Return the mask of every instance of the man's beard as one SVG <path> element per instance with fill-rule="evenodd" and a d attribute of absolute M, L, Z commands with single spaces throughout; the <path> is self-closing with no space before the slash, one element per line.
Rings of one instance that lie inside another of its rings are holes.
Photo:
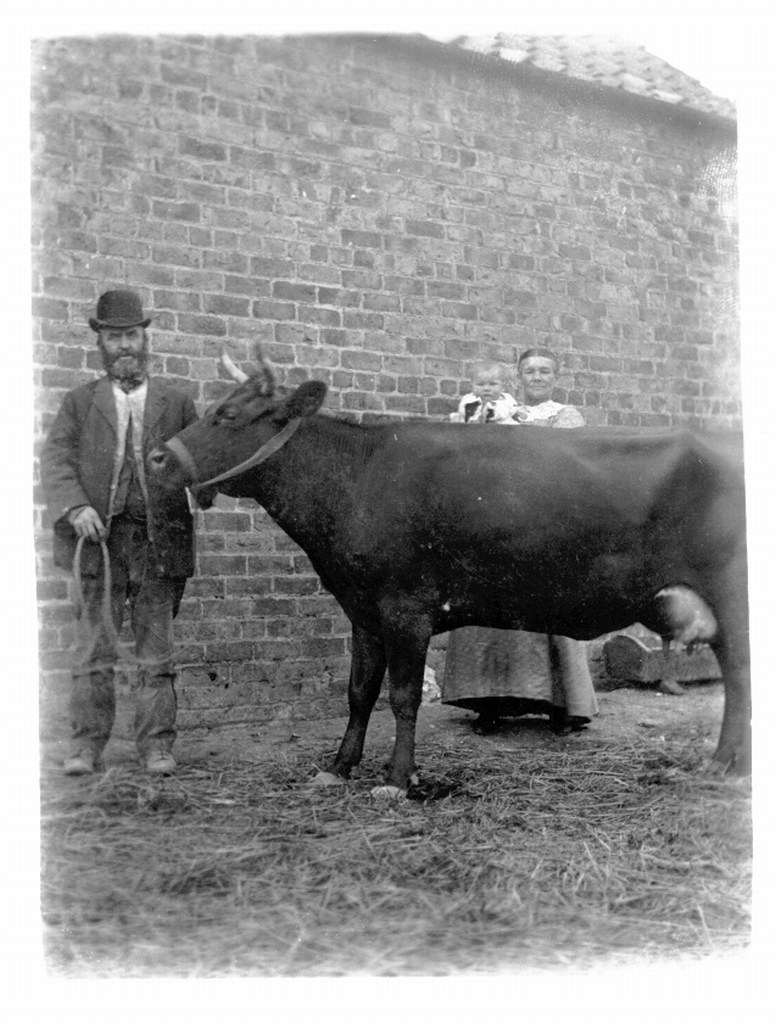
<path fill-rule="evenodd" d="M 140 353 L 110 355 L 103 346 L 99 344 L 103 365 L 108 376 L 124 387 L 131 389 L 141 384 L 146 377 L 148 357 L 148 351 L 146 343 Z"/>

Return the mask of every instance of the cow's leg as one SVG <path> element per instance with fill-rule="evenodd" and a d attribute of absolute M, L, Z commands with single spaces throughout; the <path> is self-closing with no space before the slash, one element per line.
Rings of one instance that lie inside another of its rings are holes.
<path fill-rule="evenodd" d="M 385 788 L 380 791 L 388 795 L 405 794 L 415 770 L 415 735 L 417 715 L 421 703 L 424 671 L 431 631 L 430 624 L 426 630 L 422 618 L 414 619 L 412 632 L 390 628 L 385 630 L 390 690 L 390 701 L 395 720 L 396 730 L 394 746 L 389 765 Z"/>
<path fill-rule="evenodd" d="M 386 667 L 386 658 L 382 638 L 354 625 L 352 632 L 352 656 L 349 685 L 349 721 L 342 741 L 332 767 L 333 781 L 349 778 L 352 768 L 360 763 L 367 729 L 372 710 L 379 694 Z"/>
<path fill-rule="evenodd" d="M 746 578 L 744 570 L 731 574 L 720 582 L 729 586 L 715 606 L 719 625 L 719 632 L 712 645 L 720 665 L 725 689 L 725 706 L 718 746 L 708 767 L 709 773 L 719 775 L 729 772 L 739 775 L 751 774 L 751 694 L 748 633 L 748 610 L 746 588 L 735 585 Z"/>
<path fill-rule="evenodd" d="M 723 720 L 717 748 L 707 768 L 709 774 L 720 775 L 729 772 L 739 775 L 751 774 L 751 697 L 748 665 L 742 666 L 739 655 L 729 649 L 729 645 L 725 643 L 721 645 L 713 645 L 720 665 L 725 687 L 725 702 Z"/>
<path fill-rule="evenodd" d="M 712 645 L 720 665 L 725 689 L 725 701 L 723 719 L 717 748 L 707 768 L 709 774 L 720 775 L 731 772 L 737 775 L 747 775 L 751 773 L 751 697 L 747 637 L 743 636 L 725 637 Z"/>

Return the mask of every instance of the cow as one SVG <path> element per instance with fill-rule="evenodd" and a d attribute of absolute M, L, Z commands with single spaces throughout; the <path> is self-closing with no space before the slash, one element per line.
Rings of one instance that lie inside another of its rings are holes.
<path fill-rule="evenodd" d="M 470 625 L 558 634 L 585 641 L 639 622 L 660 633 L 686 637 L 691 626 L 683 609 L 702 609 L 716 625 L 705 632 L 720 663 L 725 689 L 725 706 L 718 746 L 706 769 L 714 775 L 749 773 L 751 745 L 745 511 L 741 436 L 695 434 L 686 430 L 645 433 L 593 427 L 569 431 L 476 429 L 453 423 L 414 421 L 357 424 L 320 411 L 328 387 L 315 379 L 292 389 L 278 389 L 270 366 L 248 377 L 225 360 L 240 384 L 196 422 L 148 455 L 148 481 L 164 495 L 188 486 L 205 509 L 218 493 L 256 500 L 309 557 L 325 588 L 335 597 L 352 624 L 349 718 L 342 742 L 324 781 L 344 781 L 361 760 L 368 723 L 387 667 L 396 734 L 383 792 L 405 794 L 415 773 L 415 731 L 429 640 L 434 635 Z"/>

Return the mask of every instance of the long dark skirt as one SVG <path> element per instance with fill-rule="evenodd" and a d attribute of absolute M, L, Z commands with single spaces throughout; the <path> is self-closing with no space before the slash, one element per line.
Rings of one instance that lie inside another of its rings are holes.
<path fill-rule="evenodd" d="M 555 714 L 578 720 L 590 720 L 599 710 L 589 670 L 585 643 L 565 637 L 479 627 L 467 627 L 452 632 L 449 638 L 442 689 L 442 702 L 496 716 L 517 716 L 531 714 Z"/>

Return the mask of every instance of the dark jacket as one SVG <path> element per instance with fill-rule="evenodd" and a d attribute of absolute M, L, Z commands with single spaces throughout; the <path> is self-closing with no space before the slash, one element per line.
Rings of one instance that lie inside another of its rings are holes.
<path fill-rule="evenodd" d="M 117 421 L 111 380 L 105 376 L 67 393 L 49 433 L 41 455 L 41 475 L 50 514 L 54 522 L 54 564 L 66 569 L 72 569 L 77 536 L 65 517 L 69 510 L 79 505 L 92 505 L 107 526 L 112 477 L 117 439 Z M 149 483 L 148 531 L 160 573 L 167 576 L 188 577 L 194 573 L 193 523 L 184 490 L 163 498 Z M 162 378 L 150 377 L 145 407 L 143 441 L 144 459 L 153 448 L 172 437 L 198 418 L 193 401 Z M 99 545 L 88 541 L 83 548 L 81 566 L 83 573 L 101 572 L 101 555 Z"/>

